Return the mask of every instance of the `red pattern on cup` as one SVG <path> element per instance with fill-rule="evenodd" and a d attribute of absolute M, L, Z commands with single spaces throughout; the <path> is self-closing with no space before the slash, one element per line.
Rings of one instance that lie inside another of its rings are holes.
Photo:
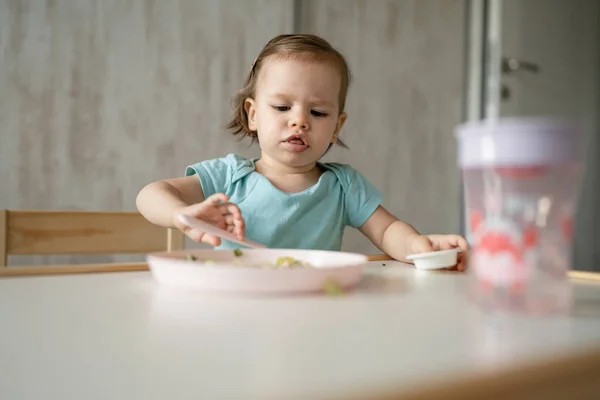
<path fill-rule="evenodd" d="M 564 235 L 566 239 L 571 240 L 573 237 L 573 221 L 572 217 L 568 216 L 566 216 L 562 218 L 560 222 L 563 234 Z"/>
<path fill-rule="evenodd" d="M 498 167 L 494 169 L 499 175 L 504 177 L 519 178 L 529 178 L 538 176 L 544 174 L 549 168 L 545 166 L 532 166 L 530 167 Z"/>
<path fill-rule="evenodd" d="M 514 243 L 509 235 L 500 231 L 490 231 L 482 235 L 479 242 L 479 247 L 482 249 L 487 251 L 490 255 L 494 255 L 505 252 L 510 253 L 514 258 L 520 262 L 522 260 L 523 256 L 520 246 Z"/>
<path fill-rule="evenodd" d="M 529 226 L 524 230 L 523 237 L 523 244 L 526 249 L 534 248 L 538 243 L 539 235 L 537 229 L 533 226 Z"/>
<path fill-rule="evenodd" d="M 473 233 L 477 232 L 481 225 L 483 221 L 483 217 L 480 211 L 476 210 L 472 210 L 470 213 L 470 228 Z"/>

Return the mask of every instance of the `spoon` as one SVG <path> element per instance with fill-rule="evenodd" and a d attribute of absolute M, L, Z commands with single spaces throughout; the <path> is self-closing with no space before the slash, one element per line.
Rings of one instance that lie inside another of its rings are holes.
<path fill-rule="evenodd" d="M 250 248 L 267 248 L 267 246 L 257 242 L 249 240 L 239 240 L 236 235 L 223 229 L 217 227 L 213 225 L 189 216 L 184 214 L 179 214 L 178 218 L 182 223 L 191 228 L 197 229 L 205 233 L 211 234 L 230 241 L 246 246 Z"/>

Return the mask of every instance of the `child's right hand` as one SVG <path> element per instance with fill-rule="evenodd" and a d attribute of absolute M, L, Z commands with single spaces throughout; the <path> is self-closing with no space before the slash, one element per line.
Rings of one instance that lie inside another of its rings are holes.
<path fill-rule="evenodd" d="M 245 227 L 243 218 L 238 206 L 232 203 L 228 203 L 229 197 L 223 193 L 216 193 L 206 199 L 202 202 L 177 210 L 173 217 L 173 222 L 175 226 L 193 240 L 197 242 L 203 242 L 215 246 L 221 245 L 221 240 L 219 237 L 205 233 L 185 225 L 178 219 L 178 215 L 182 213 L 212 224 L 233 233 L 237 235 L 240 240 L 244 240 L 244 233 Z"/>

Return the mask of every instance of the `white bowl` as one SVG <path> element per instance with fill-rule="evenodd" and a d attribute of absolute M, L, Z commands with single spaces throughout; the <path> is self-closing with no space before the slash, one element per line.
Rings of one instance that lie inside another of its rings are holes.
<path fill-rule="evenodd" d="M 368 257 L 361 254 L 331 251 L 286 249 L 242 249 L 242 255 L 237 258 L 232 250 L 201 249 L 154 253 L 148 254 L 147 260 L 154 279 L 160 284 L 192 288 L 205 291 L 253 294 L 272 294 L 322 292 L 331 283 L 342 289 L 350 289 L 362 279 L 362 273 L 368 262 Z M 310 263 L 312 267 L 275 269 L 253 266 L 266 262 L 275 262 L 278 257 L 290 257 Z M 187 254 L 196 257 L 195 261 L 186 259 Z"/>
<path fill-rule="evenodd" d="M 423 270 L 443 269 L 455 266 L 457 263 L 458 252 L 460 252 L 460 248 L 456 248 L 452 249 L 415 254 L 407 256 L 407 258 L 413 261 L 416 269 Z"/>

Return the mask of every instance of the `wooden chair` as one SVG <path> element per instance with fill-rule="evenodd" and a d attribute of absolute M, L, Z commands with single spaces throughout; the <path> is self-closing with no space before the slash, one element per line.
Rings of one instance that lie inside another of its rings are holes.
<path fill-rule="evenodd" d="M 147 264 L 142 262 L 71 265 L 23 266 L 8 266 L 8 255 L 47 255 L 70 254 L 141 254 L 156 251 L 170 251 L 184 249 L 184 235 L 177 230 L 161 228 L 150 223 L 140 214 L 135 212 L 84 211 L 0 210 L 0 276 L 104 272 L 119 271 L 133 271 L 148 270 Z"/>

